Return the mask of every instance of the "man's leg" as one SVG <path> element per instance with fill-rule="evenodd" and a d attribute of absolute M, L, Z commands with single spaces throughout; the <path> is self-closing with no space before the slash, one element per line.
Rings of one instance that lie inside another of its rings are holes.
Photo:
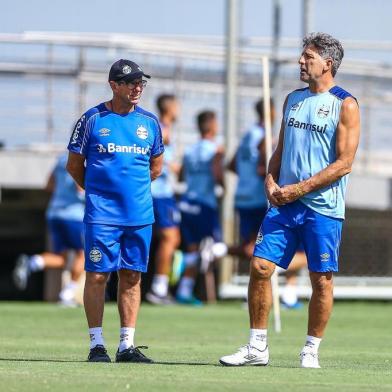
<path fill-rule="evenodd" d="M 267 260 L 254 256 L 251 261 L 250 272 L 250 278 L 248 290 L 248 300 L 250 323 L 250 335 L 249 344 L 240 348 L 235 354 L 226 356 L 220 359 L 221 364 L 229 366 L 254 365 L 267 365 L 269 360 L 269 355 L 267 343 L 267 334 L 268 318 L 272 302 L 272 298 L 271 277 L 275 269 L 275 264 Z"/>
<path fill-rule="evenodd" d="M 309 305 L 308 335 L 313 336 L 318 338 L 322 338 L 333 308 L 333 276 L 332 272 L 322 273 L 310 272 L 310 276 L 312 287 L 312 294 Z"/>
<path fill-rule="evenodd" d="M 137 271 L 122 269 L 118 271 L 119 280 L 118 285 L 118 296 L 117 300 L 120 319 L 121 327 L 135 328 L 140 304 L 141 296 L 140 291 L 141 273 Z M 131 344 L 133 346 L 133 336 Z"/>
<path fill-rule="evenodd" d="M 133 270 L 121 269 L 118 273 L 119 278 L 118 287 L 118 297 L 117 299 L 121 325 L 120 332 L 120 342 L 118 350 L 116 354 L 116 362 L 136 362 L 149 363 L 153 362 L 150 358 L 146 357 L 138 348 L 134 346 L 134 337 L 137 318 L 140 306 L 141 296 L 140 284 L 141 280 L 141 273 Z"/>
<path fill-rule="evenodd" d="M 326 327 L 332 311 L 333 303 L 333 273 L 331 272 L 322 273 L 310 272 L 310 276 L 312 287 L 312 295 L 309 304 L 308 335 L 307 335 L 305 345 L 302 350 L 300 355 L 302 367 L 311 368 L 319 368 L 318 355 L 318 349 L 322 339 Z"/>
<path fill-rule="evenodd" d="M 168 296 L 169 278 L 174 253 L 179 245 L 180 241 L 180 235 L 178 227 L 169 227 L 165 228 L 161 228 L 159 234 L 159 241 L 155 257 L 155 271 L 150 292 L 146 294 L 146 299 L 150 302 L 156 304 L 168 304 L 171 302 Z"/>
<path fill-rule="evenodd" d="M 84 291 L 84 306 L 89 328 L 90 340 L 90 353 L 87 361 L 96 362 L 110 362 L 110 358 L 108 356 L 104 347 L 105 345 L 102 333 L 102 326 L 104 307 L 105 291 L 106 283 L 110 273 L 104 273 L 90 272 L 86 271 L 86 279 Z"/>
<path fill-rule="evenodd" d="M 194 297 L 193 292 L 198 272 L 198 266 L 200 257 L 199 248 L 199 244 L 194 243 L 187 246 L 186 252 L 184 254 L 184 258 L 185 268 L 184 272 L 177 289 L 176 298 L 178 302 L 184 304 L 188 304 L 198 306 L 202 305 L 201 301 L 200 301 Z"/>
<path fill-rule="evenodd" d="M 271 277 L 275 269 L 275 264 L 263 259 L 254 256 L 251 261 L 250 274 L 250 278 L 248 290 L 248 296 L 250 324 L 250 329 L 267 329 L 269 312 L 272 304 L 272 298 Z"/>
<path fill-rule="evenodd" d="M 66 306 L 75 306 L 77 303 L 75 298 L 77 289 L 79 285 L 79 280 L 83 273 L 84 269 L 84 253 L 83 249 L 78 249 L 80 250 L 75 250 L 75 252 L 70 273 L 70 280 L 62 289 L 59 294 L 60 303 Z"/>

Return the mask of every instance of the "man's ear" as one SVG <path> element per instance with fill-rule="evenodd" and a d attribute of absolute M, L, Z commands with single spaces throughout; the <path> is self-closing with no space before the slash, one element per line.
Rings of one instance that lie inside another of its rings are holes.
<path fill-rule="evenodd" d="M 117 84 L 113 81 L 109 81 L 109 84 L 112 90 L 112 91 L 116 91 L 117 87 Z"/>
<path fill-rule="evenodd" d="M 333 61 L 331 58 L 329 58 L 325 60 L 325 62 L 324 71 L 326 72 L 330 70 L 331 70 L 332 73 Z"/>

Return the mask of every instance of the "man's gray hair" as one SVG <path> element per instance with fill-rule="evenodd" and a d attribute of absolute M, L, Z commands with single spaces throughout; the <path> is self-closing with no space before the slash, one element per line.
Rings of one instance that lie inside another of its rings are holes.
<path fill-rule="evenodd" d="M 340 65 L 344 55 L 344 51 L 341 43 L 330 35 L 325 33 L 311 33 L 303 38 L 303 48 L 312 45 L 316 48 L 321 57 L 325 59 L 331 58 L 333 62 L 332 67 L 332 76 L 335 76 Z"/>

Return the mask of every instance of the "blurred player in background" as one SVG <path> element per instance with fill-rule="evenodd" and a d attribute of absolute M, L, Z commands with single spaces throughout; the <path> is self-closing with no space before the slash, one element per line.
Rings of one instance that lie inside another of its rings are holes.
<path fill-rule="evenodd" d="M 90 109 L 80 118 L 71 137 L 69 144 L 68 170 L 78 184 L 86 189 L 85 238 L 85 260 L 86 279 L 84 295 L 84 302 L 90 337 L 90 350 L 88 362 L 111 362 L 105 347 L 102 331 L 102 326 L 106 283 L 111 272 L 117 271 L 119 280 L 117 300 L 121 326 L 119 346 L 116 355 L 116 362 L 137 362 L 152 363 L 151 359 L 145 356 L 134 344 L 135 329 L 140 303 L 140 288 L 141 272 L 147 271 L 152 229 L 154 218 L 151 191 L 151 181 L 159 176 L 162 166 L 164 148 L 158 118 L 138 106 L 142 94 L 149 78 L 138 65 L 131 61 L 122 59 L 115 62 L 111 67 L 108 80 L 113 93 L 113 98 Z"/>
<path fill-rule="evenodd" d="M 268 203 L 264 187 L 266 169 L 265 146 L 264 109 L 264 103 L 262 98 L 255 103 L 255 109 L 258 119 L 257 123 L 252 126 L 243 136 L 240 141 L 239 146 L 233 158 L 227 168 L 237 174 L 238 180 L 235 195 L 235 207 L 239 216 L 240 236 L 240 245 L 238 248 L 230 247 L 230 253 L 241 257 L 247 260 L 251 260 L 254 250 L 255 243 L 260 226 L 268 209 Z M 303 250 L 296 253 L 286 274 L 286 283 L 281 292 L 281 300 L 283 305 L 288 308 L 296 308 L 301 305 L 298 301 L 296 286 L 297 272 L 306 265 L 306 258 Z M 271 124 L 275 119 L 275 108 L 272 98 L 270 103 L 271 113 Z"/>
<path fill-rule="evenodd" d="M 61 304 L 68 306 L 76 305 L 75 298 L 75 293 L 79 279 L 83 273 L 84 257 L 83 244 L 84 230 L 83 219 L 85 204 L 84 190 L 78 186 L 66 170 L 67 154 L 63 154 L 59 158 L 54 169 L 49 178 L 45 189 L 52 195 L 46 212 L 46 216 L 51 246 L 51 251 L 30 256 L 22 255 L 18 258 L 13 274 L 15 285 L 22 290 L 26 289 L 29 277 L 31 273 L 49 268 L 59 268 L 63 269 L 66 267 L 68 256 L 72 256 L 71 277 L 70 282 L 62 289 L 59 295 L 59 300 Z"/>
<path fill-rule="evenodd" d="M 359 140 L 360 124 L 358 103 L 354 97 L 335 83 L 334 77 L 341 63 L 344 53 L 342 46 L 338 40 L 325 33 L 313 33 L 303 38 L 303 50 L 299 59 L 300 79 L 310 86 L 291 92 L 285 101 L 278 145 L 271 158 L 265 183 L 267 196 L 273 208 L 269 209 L 259 232 L 251 265 L 249 289 L 250 337 L 248 344 L 240 348 L 235 354 L 222 357 L 219 362 L 229 366 L 252 365 L 267 365 L 269 360 L 267 340 L 268 317 L 272 302 L 271 277 L 276 265 L 286 269 L 301 241 L 306 253 L 312 289 L 312 294 L 309 305 L 308 331 L 304 346 L 300 354 L 301 368 L 319 368 L 318 350 L 333 307 L 333 272 L 338 271 L 338 256 L 345 209 L 345 194 L 348 177 L 353 163 Z"/>
<path fill-rule="evenodd" d="M 155 270 L 150 291 L 146 293 L 146 297 L 147 301 L 153 304 L 169 305 L 175 302 L 168 292 L 169 284 L 169 276 L 171 269 L 174 254 L 180 243 L 180 232 L 179 228 L 181 217 L 178 209 L 173 187 L 173 175 L 179 175 L 180 169 L 180 165 L 174 161 L 174 152 L 173 147 L 170 143 L 171 129 L 178 116 L 179 110 L 179 103 L 174 95 L 166 94 L 158 96 L 157 105 L 165 149 L 162 173 L 151 185 L 151 190 L 153 198 L 155 221 L 155 229 L 159 238 L 155 256 Z"/>
<path fill-rule="evenodd" d="M 221 241 L 221 231 L 219 222 L 218 203 L 215 193 L 215 185 L 223 185 L 223 148 L 216 143 L 215 139 L 218 132 L 218 122 L 215 111 L 203 111 L 197 115 L 197 122 L 200 138 L 198 142 L 187 148 L 183 159 L 182 176 L 186 186 L 186 191 L 180 203 L 179 203 L 182 216 L 181 231 L 185 248 L 184 258 L 185 270 L 177 289 L 176 298 L 179 303 L 195 305 L 201 305 L 200 301 L 195 297 L 193 293 L 200 260 L 200 245 L 203 239 L 211 237 L 216 241 Z"/>

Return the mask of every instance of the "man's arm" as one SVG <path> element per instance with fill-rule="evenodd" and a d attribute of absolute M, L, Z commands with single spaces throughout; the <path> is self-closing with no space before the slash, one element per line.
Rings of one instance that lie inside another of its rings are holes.
<path fill-rule="evenodd" d="M 150 162 L 150 173 L 151 181 L 153 181 L 158 177 L 161 175 L 162 168 L 163 164 L 163 156 L 164 158 L 163 152 L 162 154 L 155 156 L 151 157 Z"/>
<path fill-rule="evenodd" d="M 357 148 L 359 143 L 360 129 L 360 120 L 358 104 L 355 99 L 349 97 L 344 100 L 341 109 L 339 122 L 336 132 L 336 160 L 325 168 L 311 177 L 298 183 L 285 186 L 273 194 L 281 205 L 294 201 L 306 194 L 325 187 L 335 182 L 344 176 L 351 172 L 352 166 Z"/>
<path fill-rule="evenodd" d="M 224 164 L 223 165 L 224 153 L 224 148 L 222 147 L 218 147 L 218 148 L 214 157 L 213 156 L 212 165 L 212 170 L 213 176 L 217 184 L 224 186 L 224 172 L 223 168 Z"/>
<path fill-rule="evenodd" d="M 269 201 L 273 205 L 279 205 L 279 201 L 275 198 L 275 193 L 281 189 L 277 183 L 279 179 L 283 148 L 285 123 L 284 116 L 288 98 L 287 96 L 283 106 L 282 120 L 281 124 L 278 143 L 276 148 L 272 155 L 270 160 L 268 164 L 268 170 L 267 175 L 265 181 L 265 187 L 266 195 Z"/>
<path fill-rule="evenodd" d="M 77 184 L 77 185 L 83 189 L 85 188 L 84 184 L 85 174 L 85 156 L 71 152 L 69 152 L 68 157 L 66 168 L 69 174 L 70 174 Z"/>
<path fill-rule="evenodd" d="M 236 152 L 234 155 L 227 165 L 226 164 L 226 169 L 236 174 L 237 174 L 236 167 L 236 162 L 237 160 L 238 148 Z"/>

